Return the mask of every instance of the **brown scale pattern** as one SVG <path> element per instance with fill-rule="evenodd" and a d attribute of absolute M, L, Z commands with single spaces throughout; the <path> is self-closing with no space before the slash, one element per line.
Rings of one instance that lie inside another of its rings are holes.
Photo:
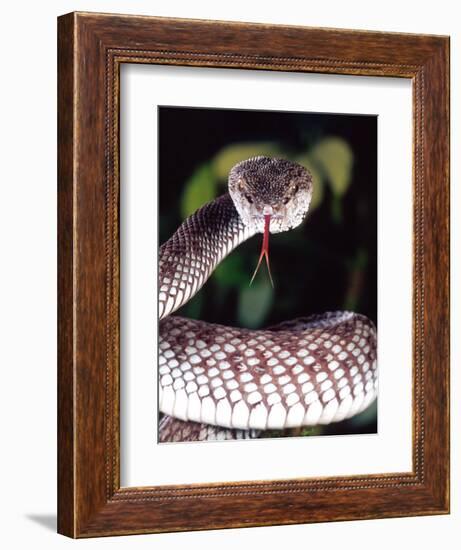
<path fill-rule="evenodd" d="M 184 442 L 218 440 L 216 441 L 250 439 L 258 437 L 261 431 L 256 430 L 241 430 L 222 428 L 215 426 L 190 421 L 186 422 L 176 419 L 170 416 L 164 416 L 159 422 L 159 442 L 163 443 L 172 442 Z"/>
<path fill-rule="evenodd" d="M 277 429 L 302 425 L 312 425 L 346 418 L 363 410 L 375 396 L 377 380 L 376 357 L 376 330 L 365 316 L 341 312 L 286 323 L 265 331 L 256 331 L 226 327 L 172 316 L 162 322 L 162 331 L 160 366 L 161 411 L 181 419 L 214 424 L 230 428 Z"/>
<path fill-rule="evenodd" d="M 182 224 L 171 238 L 161 246 L 159 253 L 159 319 L 164 318 L 189 300 L 203 285 L 221 259 L 239 244 L 251 236 L 243 224 L 229 195 L 225 194 L 204 206 Z"/>

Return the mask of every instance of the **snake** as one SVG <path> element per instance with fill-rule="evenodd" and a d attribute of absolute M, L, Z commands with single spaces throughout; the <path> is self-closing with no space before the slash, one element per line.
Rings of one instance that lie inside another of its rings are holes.
<path fill-rule="evenodd" d="M 184 221 L 170 238 L 159 248 L 158 269 L 158 308 L 159 324 L 158 387 L 159 409 L 163 416 L 159 424 L 159 441 L 196 441 L 212 439 L 241 439 L 259 437 L 266 431 L 324 425 L 350 418 L 365 410 L 377 398 L 377 331 L 372 321 L 362 314 L 350 311 L 332 311 L 290 320 L 262 329 L 225 326 L 173 314 L 199 291 L 221 261 L 243 242 L 258 234 L 263 234 L 263 245 L 254 276 L 265 258 L 271 280 L 269 257 L 269 235 L 296 229 L 306 219 L 313 192 L 313 177 L 307 168 L 288 159 L 257 156 L 237 163 L 229 172 L 227 192 L 202 206 Z"/>

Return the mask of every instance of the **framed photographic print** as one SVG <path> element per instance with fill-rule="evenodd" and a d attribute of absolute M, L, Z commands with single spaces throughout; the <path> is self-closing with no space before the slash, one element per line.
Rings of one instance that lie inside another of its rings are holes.
<path fill-rule="evenodd" d="M 58 192 L 59 245 L 58 424 L 58 532 L 79 537 L 448 513 L 449 509 L 449 41 L 447 37 L 81 13 L 59 17 Z"/>
<path fill-rule="evenodd" d="M 377 116 L 162 106 L 158 107 L 159 218 L 160 268 L 159 306 L 166 308 L 160 327 L 159 365 L 160 421 L 158 432 L 159 441 L 205 440 L 358 433 L 376 433 L 376 403 L 377 205 Z M 211 271 L 210 283 L 189 298 L 187 283 L 194 271 L 180 251 L 197 238 L 194 248 L 199 270 Z M 214 221 L 221 201 L 227 201 L 231 216 L 222 237 L 219 230 L 208 239 L 188 229 L 191 224 L 202 224 L 205 232 L 213 231 L 210 224 L 226 223 L 226 214 Z M 234 211 L 236 221 L 247 215 L 249 231 L 261 233 L 265 248 L 261 255 L 256 238 L 243 245 L 253 235 L 233 233 Z M 258 260 L 266 262 L 268 274 L 251 277 L 250 267 L 258 265 Z M 168 311 L 185 302 L 180 311 L 190 320 L 175 316 L 166 321 Z M 352 316 L 358 300 L 372 319 Z M 353 163 L 364 173 L 351 188 Z M 202 422 L 210 415 L 220 429 L 212 431 L 209 423 Z M 328 311 L 309 320 L 305 311 Z M 330 311 L 338 303 L 345 303 L 346 312 Z M 219 247 L 226 247 L 226 255 L 212 273 L 212 267 L 224 253 Z M 188 220 L 172 237 L 168 236 L 184 218 Z M 335 393 L 345 395 L 342 406 L 334 400 Z M 358 401 L 351 393 L 357 376 Z M 270 212 L 267 227 L 264 223 L 264 209 Z M 308 212 L 312 223 L 301 225 Z M 177 173 L 178 155 L 184 172 Z M 287 233 L 279 238 L 268 237 L 274 233 Z M 175 421 L 182 417 L 195 423 Z M 273 266 L 269 263 L 269 240 Z M 359 203 L 362 213 L 354 215 Z M 208 149 L 217 153 L 209 158 Z M 318 399 L 320 390 L 324 403 Z"/>

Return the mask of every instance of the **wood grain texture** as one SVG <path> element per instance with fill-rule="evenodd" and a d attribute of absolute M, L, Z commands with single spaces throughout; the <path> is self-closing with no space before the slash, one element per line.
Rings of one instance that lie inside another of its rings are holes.
<path fill-rule="evenodd" d="M 59 19 L 58 48 L 58 138 L 59 150 L 57 171 L 58 177 L 58 333 L 58 438 L 57 446 L 58 454 L 58 531 L 72 536 L 76 534 L 74 528 L 75 509 L 74 504 L 74 486 L 75 463 L 73 455 L 74 443 L 74 385 L 73 370 L 74 366 L 73 347 L 73 310 L 75 299 L 73 283 L 74 260 L 74 232 L 73 215 L 74 209 L 73 194 L 74 138 L 73 101 L 74 82 L 73 59 L 74 45 L 73 34 L 74 28 L 72 16 Z"/>
<path fill-rule="evenodd" d="M 58 442 L 58 531 L 72 537 L 203 529 L 445 513 L 449 510 L 449 80 L 449 40 L 445 37 L 128 16 L 76 13 L 59 17 L 58 218 L 59 279 Z M 414 135 L 413 424 L 413 471 L 380 475 L 314 479 L 290 479 L 273 481 L 131 488 L 120 488 L 119 391 L 119 86 L 120 63 L 139 63 L 403 77 L 413 81 Z"/>

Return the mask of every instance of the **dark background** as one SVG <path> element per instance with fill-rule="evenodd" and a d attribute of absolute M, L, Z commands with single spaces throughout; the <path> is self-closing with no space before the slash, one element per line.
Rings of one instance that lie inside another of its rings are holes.
<path fill-rule="evenodd" d="M 313 174 L 315 192 L 311 207 L 303 225 L 291 231 L 270 236 L 271 265 L 275 288 L 271 288 L 263 265 L 252 286 L 248 284 L 258 259 L 262 238 L 259 234 L 241 245 L 223 261 L 200 292 L 177 313 L 207 321 L 251 328 L 260 328 L 285 320 L 314 313 L 346 309 L 364 314 L 377 323 L 377 116 L 357 115 L 169 107 L 159 107 L 159 219 L 160 245 L 167 240 L 185 218 L 206 202 L 227 191 L 227 174 L 231 167 L 241 160 L 257 155 L 278 156 L 294 160 L 307 167 Z M 305 430 L 305 434 L 376 433 L 376 404 L 353 419 L 322 428 Z"/>

